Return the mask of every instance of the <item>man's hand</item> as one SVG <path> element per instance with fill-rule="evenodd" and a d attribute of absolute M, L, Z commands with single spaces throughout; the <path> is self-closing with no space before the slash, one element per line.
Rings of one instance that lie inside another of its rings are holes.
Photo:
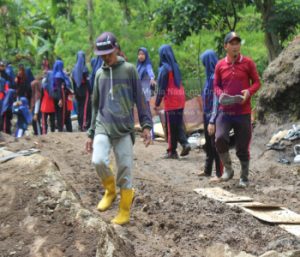
<path fill-rule="evenodd" d="M 150 129 L 146 128 L 143 130 L 143 135 L 142 135 L 144 140 L 143 140 L 145 147 L 148 147 L 150 144 L 152 140 L 151 136 Z"/>
<path fill-rule="evenodd" d="M 89 138 L 88 138 L 85 144 L 85 149 L 87 153 L 92 153 L 93 149 L 93 139 Z"/>
<path fill-rule="evenodd" d="M 35 121 L 39 120 L 38 119 L 38 114 L 34 114 L 33 119 Z"/>
<path fill-rule="evenodd" d="M 215 125 L 213 124 L 209 124 L 207 130 L 208 130 L 208 134 L 211 136 L 215 134 Z"/>
<path fill-rule="evenodd" d="M 62 101 L 62 99 L 60 99 L 58 103 L 58 106 L 61 107 L 63 106 Z"/>
<path fill-rule="evenodd" d="M 247 90 L 242 90 L 241 92 L 243 96 L 244 100 L 242 102 L 243 105 L 250 97 L 250 93 L 249 90 L 245 89 Z"/>

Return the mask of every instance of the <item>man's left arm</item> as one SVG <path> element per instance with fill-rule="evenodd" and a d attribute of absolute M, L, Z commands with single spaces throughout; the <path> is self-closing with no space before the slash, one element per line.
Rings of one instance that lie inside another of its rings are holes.
<path fill-rule="evenodd" d="M 250 79 L 252 84 L 250 86 L 248 90 L 249 90 L 250 96 L 254 95 L 259 89 L 261 85 L 258 72 L 257 71 L 255 63 L 251 60 L 250 59 L 249 68 L 249 79 Z"/>

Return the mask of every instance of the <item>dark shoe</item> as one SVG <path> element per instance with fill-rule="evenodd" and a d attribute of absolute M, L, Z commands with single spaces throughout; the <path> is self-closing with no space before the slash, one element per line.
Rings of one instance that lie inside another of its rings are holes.
<path fill-rule="evenodd" d="M 186 145 L 184 145 L 180 154 L 180 156 L 183 156 L 181 157 L 186 156 L 187 156 L 191 150 L 191 146 L 188 144 Z"/>
<path fill-rule="evenodd" d="M 164 159 L 179 159 L 179 157 L 177 153 L 178 152 L 174 153 L 167 153 L 161 158 Z"/>
<path fill-rule="evenodd" d="M 199 173 L 198 176 L 201 177 L 209 177 L 212 175 L 210 174 L 209 174 L 204 171 L 204 172 Z"/>
<path fill-rule="evenodd" d="M 213 159 L 206 157 L 204 169 L 204 174 L 205 172 L 206 176 L 211 176 L 212 172 L 213 164 Z"/>
<path fill-rule="evenodd" d="M 249 186 L 249 181 L 247 180 L 240 179 L 238 186 L 238 187 L 243 188 L 245 188 Z"/>
<path fill-rule="evenodd" d="M 249 161 L 240 161 L 241 165 L 241 172 L 240 177 L 241 181 L 245 181 L 244 182 L 248 181 L 249 169 Z"/>

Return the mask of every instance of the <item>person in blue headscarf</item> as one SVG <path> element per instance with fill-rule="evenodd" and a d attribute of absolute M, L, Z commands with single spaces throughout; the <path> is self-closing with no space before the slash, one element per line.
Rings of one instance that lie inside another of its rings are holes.
<path fill-rule="evenodd" d="M 0 79 L 0 114 L 1 112 L 2 105 L 5 95 L 6 88 L 4 87 L 6 87 L 6 83 L 5 78 L 4 80 L 1 76 Z"/>
<path fill-rule="evenodd" d="M 35 80 L 35 79 L 32 72 L 30 67 L 27 67 L 25 70 L 27 82 L 30 86 L 31 84 L 31 82 Z"/>
<path fill-rule="evenodd" d="M 29 103 L 27 98 L 25 97 L 20 97 L 20 101 L 15 102 L 14 105 L 13 109 L 13 113 L 17 115 L 17 120 L 15 136 L 16 137 L 18 138 L 23 136 L 28 128 L 28 125 L 31 124 L 32 120 L 32 115 L 29 109 Z"/>
<path fill-rule="evenodd" d="M 73 69 L 72 73 L 72 77 L 74 88 L 75 95 L 77 102 L 78 109 L 77 113 L 79 129 L 81 131 L 86 131 L 90 127 L 91 117 L 91 102 L 90 98 L 92 91 L 89 81 L 88 77 L 89 73 L 86 64 L 85 54 L 82 50 L 77 53 L 77 61 Z"/>
<path fill-rule="evenodd" d="M 206 78 L 205 84 L 202 92 L 202 96 L 204 117 L 204 121 L 205 143 L 204 148 L 206 152 L 206 159 L 204 168 L 204 172 L 200 175 L 208 176 L 212 176 L 212 171 L 213 163 L 215 160 L 216 174 L 217 178 L 213 178 L 213 180 L 216 180 L 222 176 L 223 170 L 223 166 L 220 160 L 219 156 L 215 147 L 215 139 L 214 132 L 211 128 L 210 124 L 215 124 L 217 114 L 218 102 L 217 96 L 213 93 L 213 86 L 215 67 L 218 61 L 218 58 L 216 54 L 213 50 L 207 50 L 201 54 L 200 58 L 205 68 Z"/>
<path fill-rule="evenodd" d="M 169 159 L 178 159 L 177 148 L 178 141 L 182 146 L 181 156 L 185 156 L 189 154 L 191 148 L 187 140 L 183 127 L 183 112 L 185 104 L 185 92 L 182 84 L 182 80 L 180 70 L 176 60 L 172 49 L 170 45 L 162 45 L 159 50 L 160 62 L 159 68 L 158 83 L 158 92 L 155 104 L 155 110 L 158 111 L 161 103 L 162 99 L 164 100 L 164 107 L 166 122 L 168 143 L 168 147 L 167 152 L 164 158 Z"/>
<path fill-rule="evenodd" d="M 142 87 L 145 97 L 146 101 L 149 102 L 151 97 L 151 86 L 155 86 L 156 82 L 155 81 L 155 76 L 153 70 L 152 65 L 147 49 L 143 47 L 140 47 L 138 51 L 137 70 L 142 83 Z"/>
<path fill-rule="evenodd" d="M 6 66 L 4 62 L 2 61 L 0 61 L 0 77 L 2 77 L 5 81 L 9 81 L 10 79 L 6 71 Z"/>
<path fill-rule="evenodd" d="M 11 121 L 13 117 L 12 108 L 13 108 L 13 104 L 15 100 L 16 96 L 16 91 L 13 89 L 8 89 L 8 90 L 5 95 L 3 102 L 2 108 L 0 113 L 1 115 L 2 123 L 0 127 L 0 131 L 3 131 L 4 133 L 11 134 Z"/>
<path fill-rule="evenodd" d="M 94 82 L 97 70 L 102 66 L 103 62 L 102 58 L 99 56 L 95 57 L 94 56 L 91 60 L 92 73 L 91 74 L 90 79 L 90 83 L 92 90 L 94 86 Z"/>
<path fill-rule="evenodd" d="M 57 60 L 54 64 L 52 74 L 50 80 L 51 93 L 54 100 L 56 115 L 57 125 L 58 131 L 62 132 L 65 124 L 67 132 L 72 132 L 72 126 L 70 116 L 70 112 L 67 107 L 68 99 L 69 95 L 73 93 L 73 91 L 71 88 L 71 84 L 70 80 L 63 70 L 64 64 L 62 60 Z"/>
<path fill-rule="evenodd" d="M 155 76 L 153 70 L 152 65 L 147 49 L 143 47 L 140 47 L 138 51 L 138 58 L 136 67 L 141 81 L 142 88 L 145 98 L 150 110 L 150 101 L 152 94 L 153 90 L 151 89 L 155 89 L 156 82 L 155 81 Z M 152 139 L 154 139 L 154 132 L 152 128 L 151 133 Z"/>
<path fill-rule="evenodd" d="M 50 119 L 50 126 L 51 132 L 55 132 L 55 109 L 54 100 L 52 96 L 52 88 L 51 84 L 52 76 L 52 71 L 44 71 L 44 76 L 42 80 L 41 97 L 41 105 L 40 109 L 42 114 L 42 135 L 47 134 L 48 130 L 48 116 Z"/>
<path fill-rule="evenodd" d="M 6 67 L 5 71 L 9 78 L 9 84 L 10 84 L 9 86 L 10 88 L 14 88 L 15 86 L 15 75 L 13 67 L 11 64 L 8 64 Z"/>

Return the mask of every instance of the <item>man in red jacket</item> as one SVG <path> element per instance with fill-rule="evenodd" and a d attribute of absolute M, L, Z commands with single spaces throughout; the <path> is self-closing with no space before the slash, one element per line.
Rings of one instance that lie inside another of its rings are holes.
<path fill-rule="evenodd" d="M 243 187 L 247 187 L 249 183 L 248 179 L 250 155 L 249 148 L 252 130 L 251 123 L 251 96 L 255 94 L 260 87 L 260 83 L 259 76 L 257 72 L 255 64 L 251 59 L 240 54 L 241 38 L 235 32 L 231 32 L 226 35 L 224 42 L 224 47 L 227 53 L 226 57 L 218 62 L 215 69 L 214 91 L 218 97 L 220 102 L 216 124 L 216 147 L 225 168 L 221 180 L 226 181 L 230 180 L 234 174 L 229 153 L 229 133 L 232 128 L 234 130 L 236 147 L 236 154 L 240 161 L 241 165 L 241 170 L 239 186 Z M 214 125 L 210 124 L 210 129 L 214 130 Z"/>

